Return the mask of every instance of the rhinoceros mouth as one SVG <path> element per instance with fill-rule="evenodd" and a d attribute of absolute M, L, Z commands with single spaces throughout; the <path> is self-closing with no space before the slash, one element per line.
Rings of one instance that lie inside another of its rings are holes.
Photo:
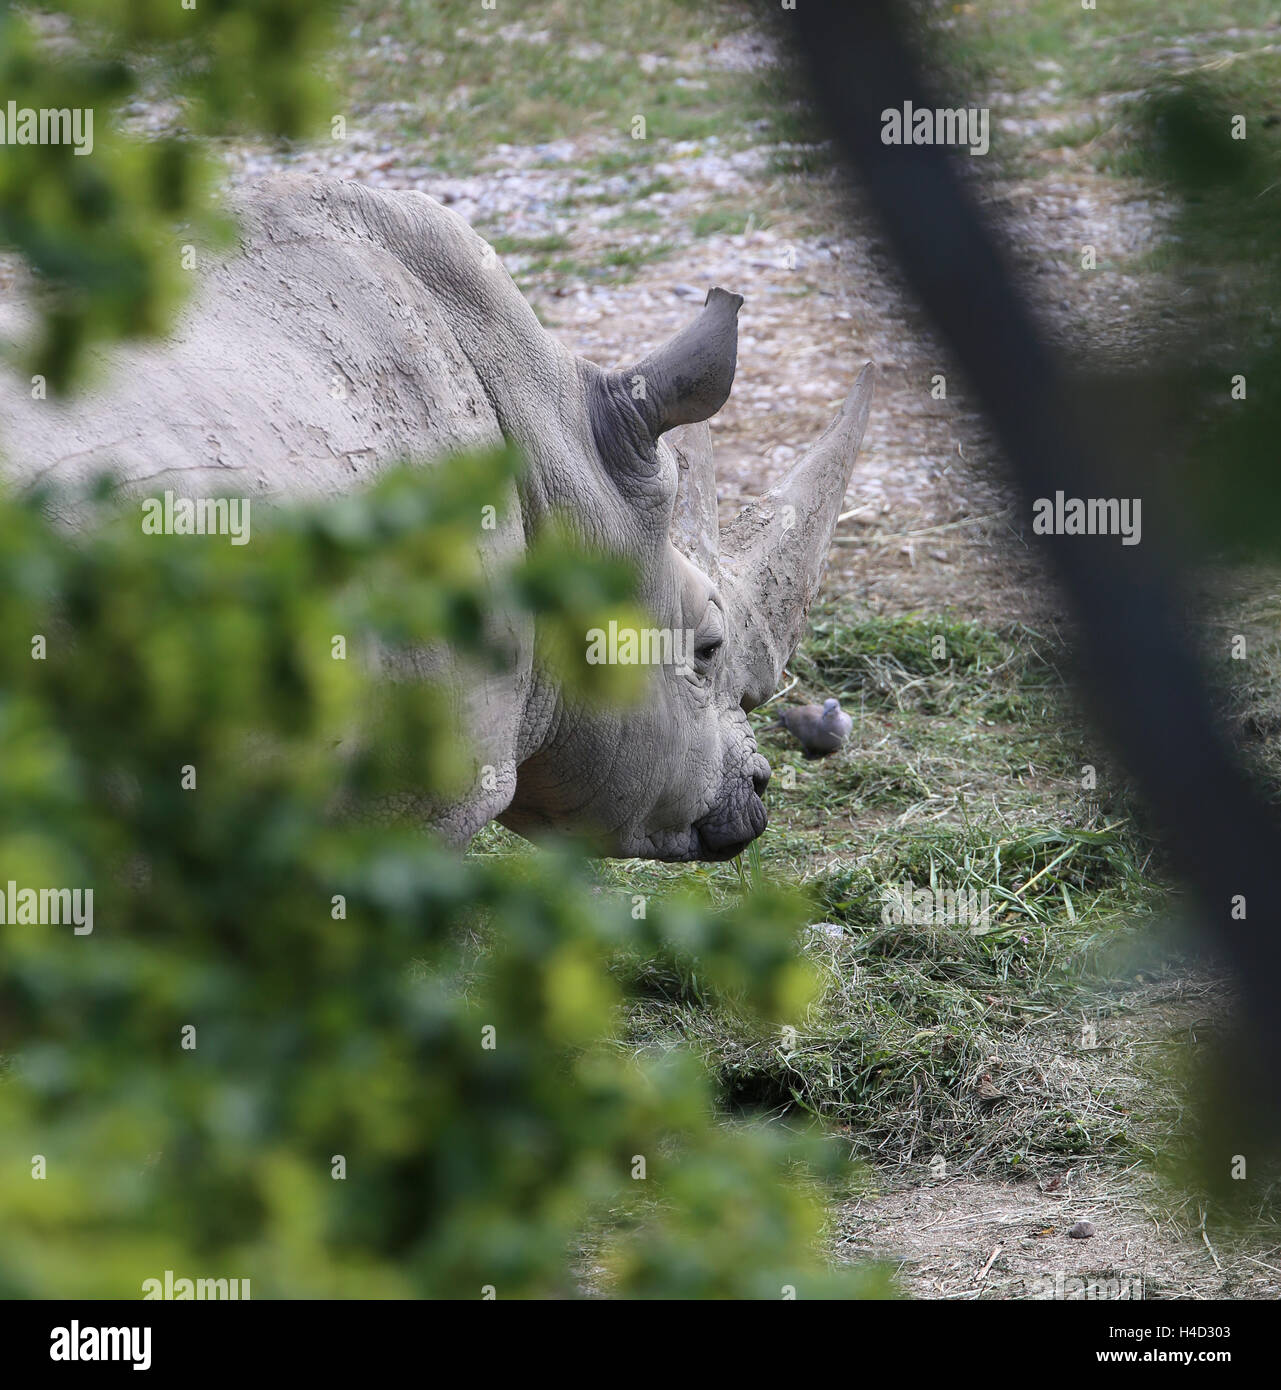
<path fill-rule="evenodd" d="M 763 833 L 768 821 L 767 811 L 759 795 L 750 790 L 743 802 L 728 815 L 722 810 L 703 818 L 692 826 L 692 851 L 690 858 L 704 861 L 721 862 L 735 858 Z"/>
<path fill-rule="evenodd" d="M 720 862 L 732 860 L 744 852 L 757 837 L 754 835 L 742 840 L 734 841 L 718 846 L 710 845 L 700 831 L 695 831 L 700 851 L 692 858 L 708 862 Z"/>

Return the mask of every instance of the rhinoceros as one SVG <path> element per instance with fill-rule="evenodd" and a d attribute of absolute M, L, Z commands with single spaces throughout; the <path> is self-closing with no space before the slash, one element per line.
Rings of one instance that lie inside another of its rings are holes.
<path fill-rule="evenodd" d="M 330 180 L 279 178 L 242 190 L 235 201 L 242 231 L 239 252 L 211 267 L 169 342 L 114 353 L 104 380 L 68 405 L 31 400 L 30 382 L 0 374 L 0 456 L 15 483 L 82 483 L 88 474 L 110 470 L 128 491 L 196 498 L 229 493 L 260 499 L 342 495 L 403 459 L 428 462 L 507 439 L 528 463 L 494 530 L 477 533 L 487 568 L 520 549 L 553 511 L 569 513 L 585 538 L 631 559 L 640 574 L 638 600 L 662 629 L 694 633 L 692 660 L 653 666 L 640 707 L 614 710 L 576 706 L 535 658 L 535 623 L 498 614 L 513 657 L 507 670 L 483 675 L 449 666 L 478 770 L 473 793 L 422 814 L 446 838 L 464 844 L 491 819 L 532 838 L 547 831 L 589 835 L 602 854 L 676 861 L 732 858 L 763 831 L 769 766 L 756 745 L 746 714 L 770 696 L 804 629 L 868 417 L 873 368 L 867 364 L 830 427 L 789 473 L 720 532 L 708 420 L 726 402 L 735 373 L 740 296 L 714 287 L 694 321 L 632 366 L 610 371 L 572 354 L 545 331 L 490 247 L 464 220 L 427 195 Z"/>

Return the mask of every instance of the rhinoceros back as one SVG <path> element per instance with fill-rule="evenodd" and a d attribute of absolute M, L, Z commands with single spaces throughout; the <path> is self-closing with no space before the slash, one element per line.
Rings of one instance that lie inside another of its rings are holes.
<path fill-rule="evenodd" d="M 425 459 L 498 442 L 520 405 L 495 386 L 495 361 L 516 352 L 529 380 L 558 376 L 555 348 L 486 244 L 462 220 L 422 193 L 383 193 L 336 181 L 276 179 L 240 194 L 234 206 L 242 227 L 242 249 L 207 272 L 173 336 L 164 343 L 117 349 L 99 359 L 91 386 L 66 402 L 32 399 L 31 383 L 8 369 L 0 373 L 0 465 L 19 489 L 34 483 L 79 484 L 92 474 L 109 470 L 134 494 L 171 488 L 182 495 L 328 496 L 359 486 L 391 462 Z M 23 320 L 21 304 L 0 319 L 0 332 Z"/>

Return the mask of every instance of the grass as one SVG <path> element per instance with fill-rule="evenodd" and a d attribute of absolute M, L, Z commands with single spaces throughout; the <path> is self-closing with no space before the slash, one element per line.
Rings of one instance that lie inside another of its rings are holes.
<path fill-rule="evenodd" d="M 838 692 L 852 709 L 861 698 L 860 727 L 839 755 L 806 764 L 775 734 L 760 734 L 775 771 L 770 827 L 745 864 L 672 866 L 629 861 L 601 863 L 598 874 L 605 889 L 653 896 L 693 882 L 724 903 L 768 878 L 801 882 L 812 896 L 814 923 L 803 944 L 823 979 L 823 997 L 787 1045 L 737 1016 L 732 1004 L 706 997 L 695 966 L 622 958 L 617 967 L 631 999 L 620 1044 L 641 1050 L 687 1045 L 704 1057 L 720 1081 L 727 1113 L 798 1111 L 818 1113 L 848 1134 L 854 1152 L 882 1163 L 924 1162 L 937 1153 L 980 1172 L 1059 1163 L 1078 1157 L 1129 1162 L 1152 1145 L 1134 1116 L 1143 1113 L 1141 1077 L 1117 1074 L 1109 1058 L 1082 1041 L 1082 1016 L 1101 1021 L 1127 1012 L 1136 993 L 1176 970 L 1173 952 L 1152 933 L 1164 896 L 1152 868 L 1150 847 L 1125 813 L 1082 792 L 1073 777 L 1083 743 L 1052 647 L 1025 627 L 998 631 L 930 616 L 874 619 L 838 602 L 821 608 L 793 670 L 800 680 L 789 700 Z M 883 921 L 886 889 L 903 884 L 987 893 L 991 912 L 982 927 Z M 478 848 L 499 850 L 499 832 L 488 832 Z M 1043 761 L 1029 783 L 1029 753 Z"/>
<path fill-rule="evenodd" d="M 424 111 L 421 129 L 442 165 L 459 168 L 500 145 L 535 145 L 588 135 L 614 145 L 613 156 L 633 164 L 632 120 L 644 116 L 649 141 L 662 143 L 732 136 L 736 75 L 695 60 L 717 39 L 746 27 L 745 11 L 733 4 L 634 0 L 611 6 L 578 5 L 566 0 L 534 0 L 517 8 L 486 10 L 473 0 L 359 0 L 350 9 L 350 44 L 341 65 L 357 116 L 367 119 L 376 104 L 365 94 L 377 92 L 377 104 L 408 103 Z"/>
<path fill-rule="evenodd" d="M 491 233 L 487 237 L 494 250 L 501 255 L 517 254 L 524 255 L 544 254 L 567 249 L 571 244 L 568 238 L 559 234 L 551 234 L 535 237 L 522 237 Z"/>
<path fill-rule="evenodd" d="M 691 234 L 697 240 L 721 233 L 740 234 L 744 231 L 752 212 L 733 207 L 723 207 L 702 212 L 695 215 L 691 223 Z"/>
<path fill-rule="evenodd" d="M 702 989 L 696 966 L 622 957 L 616 965 L 630 998 L 618 1043 L 633 1050 L 693 1047 L 717 1076 L 728 1115 L 816 1113 L 837 1128 L 880 1175 L 937 1162 L 972 1177 L 1056 1173 L 1081 1165 L 1168 1175 L 1183 1161 L 1195 1066 L 1227 1005 L 1223 986 L 1170 930 L 1181 909 L 1118 777 L 1097 757 L 1101 793 L 1084 791 L 1075 772 L 1093 751 L 1061 674 L 1062 652 L 1027 627 L 991 628 L 932 615 L 874 618 L 838 601 L 822 607 L 793 666 L 796 702 L 835 692 L 862 714 L 847 746 L 830 760 L 804 764 L 776 733 L 759 732 L 775 770 L 770 827 L 745 864 L 677 866 L 615 861 L 598 869 L 604 887 L 656 896 L 693 881 L 724 903 L 771 877 L 802 882 L 812 899 L 811 926 L 801 944 L 823 981 L 821 997 L 789 1038 L 751 1023 Z M 1244 740 L 1275 740 L 1281 667 L 1275 582 L 1265 578 L 1248 598 L 1224 596 L 1221 621 L 1249 634 L 1251 661 L 1230 669 L 1222 691 Z M 885 911 L 888 889 L 900 886 L 987 894 L 988 912 L 977 923 L 900 919 Z M 1197 1199 L 1176 1183 L 1144 1197 L 1168 1212 L 1176 1230 L 1195 1226 Z M 1270 752 L 1276 796 L 1281 800 L 1281 756 Z"/>
<path fill-rule="evenodd" d="M 663 224 L 664 220 L 662 213 L 656 208 L 641 205 L 626 208 L 609 220 L 608 227 L 613 228 L 628 228 L 640 230 L 650 230 Z"/>
<path fill-rule="evenodd" d="M 590 268 L 585 272 L 592 278 L 615 284 L 625 283 L 634 277 L 637 271 L 647 263 L 664 259 L 674 250 L 673 244 L 663 239 L 617 246 L 602 255 L 599 266 Z"/>
<path fill-rule="evenodd" d="M 1056 78 L 1067 96 L 1086 98 L 1136 89 L 1157 62 L 1211 62 L 1237 51 L 1243 40 L 1227 31 L 1256 30 L 1276 40 L 1277 10 L 1266 0 L 1238 0 L 1228 13 L 1216 0 L 1128 0 L 1124 6 L 1102 4 L 1089 12 L 1076 5 L 1041 4 L 949 6 L 945 19 L 934 27 L 932 47 L 965 79 L 968 91 L 998 85 L 1006 90 L 1027 89 Z"/>
<path fill-rule="evenodd" d="M 535 281 L 539 276 L 565 270 L 573 265 L 572 259 L 563 255 L 572 245 L 569 237 L 559 234 L 524 237 L 495 231 L 480 222 L 477 227 L 501 257 L 510 273 L 524 281 Z"/>
<path fill-rule="evenodd" d="M 1017 104 L 993 109 L 992 151 L 1007 177 L 1057 173 L 1064 152 L 1072 152 L 1083 167 L 1119 179 L 1141 177 L 1151 171 L 1137 149 L 1140 96 L 1175 75 L 1212 80 L 1231 112 L 1248 113 L 1249 138 L 1281 151 L 1276 94 L 1281 78 L 1281 52 L 1267 51 L 1281 41 L 1281 15 L 1265 0 L 1243 0 L 1226 11 L 1214 0 L 1131 0 L 1123 6 L 1101 4 L 1094 10 L 1042 2 L 1007 6 L 963 5 L 934 13 L 922 33 L 941 73 L 940 86 L 957 100 L 980 104 L 996 92 L 1015 96 Z M 1056 116 L 1042 129 L 1012 133 L 1003 128 L 1000 118 Z M 1057 117 L 1065 107 L 1070 119 L 1064 124 Z"/>
<path fill-rule="evenodd" d="M 874 837 L 853 864 L 834 867 L 808 879 L 825 930 L 811 934 L 806 950 L 819 964 L 825 992 L 789 1047 L 746 1026 L 729 1008 L 709 1004 L 688 979 L 635 962 L 630 982 L 636 992 L 626 1042 L 653 1047 L 679 1041 L 696 1049 L 719 1076 L 729 1108 L 750 1113 L 797 1109 L 821 1115 L 847 1133 L 855 1153 L 891 1166 L 939 1155 L 983 1172 L 1083 1157 L 1131 1159 L 1144 1142 L 1133 1126 L 1142 1083 L 1117 1077 L 1082 1031 L 1081 1014 L 1100 1019 L 1124 1004 L 1131 974 L 1108 965 L 1146 947 L 1140 922 L 1153 904 L 1154 890 L 1139 870 L 1143 849 L 1116 830 L 1070 831 L 1028 825 L 999 834 L 987 827 Z M 932 883 L 990 888 L 999 906 L 987 931 L 931 925 L 895 925 L 881 921 L 881 890 L 891 882 Z"/>

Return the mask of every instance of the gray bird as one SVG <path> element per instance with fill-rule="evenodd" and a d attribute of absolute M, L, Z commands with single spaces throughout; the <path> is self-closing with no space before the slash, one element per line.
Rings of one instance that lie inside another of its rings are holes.
<path fill-rule="evenodd" d="M 837 698 L 827 698 L 822 705 L 813 704 L 783 709 L 779 715 L 778 724 L 770 727 L 781 727 L 794 736 L 801 745 L 807 758 L 823 757 L 837 751 L 852 728 L 852 718 L 842 711 Z"/>

